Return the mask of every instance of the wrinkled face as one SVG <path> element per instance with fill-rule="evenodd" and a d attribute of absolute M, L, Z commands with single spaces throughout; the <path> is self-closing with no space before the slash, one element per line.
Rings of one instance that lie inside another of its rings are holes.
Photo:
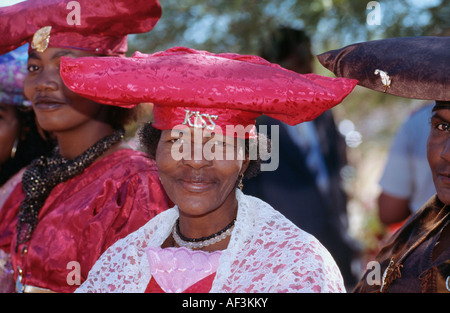
<path fill-rule="evenodd" d="M 427 154 L 428 160 L 432 173 L 433 179 L 438 197 L 444 204 L 450 204 L 450 109 L 439 109 L 433 113 L 431 120 L 431 128 L 427 144 Z"/>
<path fill-rule="evenodd" d="M 50 132 L 56 132 L 70 130 L 82 124 L 99 117 L 104 106 L 95 102 L 82 97 L 69 90 L 63 83 L 60 74 L 60 59 L 62 56 L 73 57 L 91 56 L 92 54 L 73 49 L 49 48 L 42 52 L 34 51 L 30 53 L 28 61 L 28 74 L 24 82 L 24 92 L 26 96 L 32 103 L 38 121 L 42 128 Z"/>
<path fill-rule="evenodd" d="M 189 128 L 186 132 L 173 132 L 169 130 L 163 130 L 157 147 L 156 160 L 162 183 L 169 197 L 179 208 L 181 214 L 192 216 L 202 216 L 223 207 L 235 204 L 235 187 L 240 174 L 245 172 L 249 162 L 245 159 L 243 142 L 235 138 L 226 137 L 220 138 L 197 129 Z"/>
<path fill-rule="evenodd" d="M 0 104 L 0 166 L 6 162 L 11 156 L 11 152 L 13 148 L 15 140 L 19 139 L 20 128 L 20 124 L 17 115 L 16 110 L 13 106 L 1 103 Z"/>

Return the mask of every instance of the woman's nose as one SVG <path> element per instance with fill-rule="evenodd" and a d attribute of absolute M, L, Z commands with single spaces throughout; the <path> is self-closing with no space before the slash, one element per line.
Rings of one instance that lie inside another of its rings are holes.
<path fill-rule="evenodd" d="M 203 149 L 203 144 L 201 143 L 193 142 L 190 147 L 190 151 L 186 151 L 183 156 L 183 164 L 184 164 L 197 169 L 210 165 L 211 161 L 206 158 L 205 157 Z"/>
<path fill-rule="evenodd" d="M 39 75 L 36 80 L 35 83 L 35 90 L 40 91 L 53 91 L 58 90 L 59 86 L 59 82 L 60 78 L 59 74 L 53 72 L 55 71 L 49 71 L 43 70 Z"/>

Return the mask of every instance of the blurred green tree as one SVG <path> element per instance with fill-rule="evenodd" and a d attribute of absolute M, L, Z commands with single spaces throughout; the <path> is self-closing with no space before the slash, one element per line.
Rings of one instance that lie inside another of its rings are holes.
<path fill-rule="evenodd" d="M 267 40 L 270 33 L 280 25 L 304 29 L 312 38 L 313 48 L 316 53 L 361 41 L 392 37 L 407 36 L 441 35 L 450 28 L 450 4 L 444 0 L 394 0 L 372 1 L 338 0 L 317 0 L 311 1 L 297 0 L 161 0 L 163 14 L 155 29 L 146 34 L 134 35 L 130 41 L 130 51 L 152 52 L 166 49 L 173 46 L 182 45 L 198 49 L 204 49 L 214 52 L 229 52 L 258 54 L 260 48 Z M 369 25 L 366 15 L 376 13 L 372 4 L 379 5 L 380 16 L 380 25 Z"/>

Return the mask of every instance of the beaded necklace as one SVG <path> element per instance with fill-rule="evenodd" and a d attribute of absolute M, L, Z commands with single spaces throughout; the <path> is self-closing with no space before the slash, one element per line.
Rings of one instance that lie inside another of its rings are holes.
<path fill-rule="evenodd" d="M 50 156 L 41 156 L 33 161 L 23 174 L 22 185 L 25 192 L 25 197 L 19 208 L 18 217 L 18 222 L 16 226 L 17 232 L 17 241 L 16 250 L 19 245 L 26 242 L 30 239 L 35 228 L 38 222 L 38 216 L 39 212 L 53 188 L 59 184 L 68 180 L 80 174 L 112 146 L 124 138 L 124 129 L 116 130 L 112 135 L 104 137 L 80 155 L 72 160 L 65 159 L 60 154 L 57 146 Z"/>
<path fill-rule="evenodd" d="M 224 228 L 218 232 L 206 237 L 196 238 L 188 238 L 183 236 L 180 231 L 179 226 L 179 220 L 178 218 L 172 230 L 172 235 L 175 241 L 179 246 L 184 247 L 191 249 L 200 249 L 207 246 L 214 244 L 222 240 L 231 235 L 232 230 L 235 223 L 236 218 L 231 222 Z"/>

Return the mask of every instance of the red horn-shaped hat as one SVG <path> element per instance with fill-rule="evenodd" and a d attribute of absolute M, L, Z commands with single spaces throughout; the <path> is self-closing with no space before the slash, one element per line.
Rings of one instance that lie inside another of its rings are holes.
<path fill-rule="evenodd" d="M 43 52 L 47 47 L 53 47 L 84 50 L 101 55 L 120 55 L 125 53 L 127 49 L 126 35 L 136 33 L 142 33 L 150 31 L 155 25 L 161 16 L 161 8 L 158 0 L 84 0 L 72 1 L 50 0 L 30 0 L 14 5 L 0 8 L 0 29 L 1 33 L 0 44 L 0 54 L 6 53 L 28 42 L 31 48 Z"/>
<path fill-rule="evenodd" d="M 257 117 L 263 114 L 273 117 L 291 125 L 314 119 L 323 112 L 340 103 L 354 88 L 358 81 L 344 78 L 331 78 L 313 74 L 298 74 L 271 63 L 257 56 L 243 55 L 230 53 L 218 54 L 181 47 L 176 47 L 166 51 L 147 55 L 137 52 L 131 58 L 104 57 L 61 58 L 61 76 L 67 87 L 85 97 L 101 103 L 125 107 L 132 107 L 143 102 L 154 103 L 154 127 L 162 130 L 174 128 L 177 124 L 198 127 L 213 131 L 218 125 L 222 129 L 229 125 L 247 127 L 254 124 Z M 254 137 L 254 131 L 250 131 L 245 137 Z"/>

